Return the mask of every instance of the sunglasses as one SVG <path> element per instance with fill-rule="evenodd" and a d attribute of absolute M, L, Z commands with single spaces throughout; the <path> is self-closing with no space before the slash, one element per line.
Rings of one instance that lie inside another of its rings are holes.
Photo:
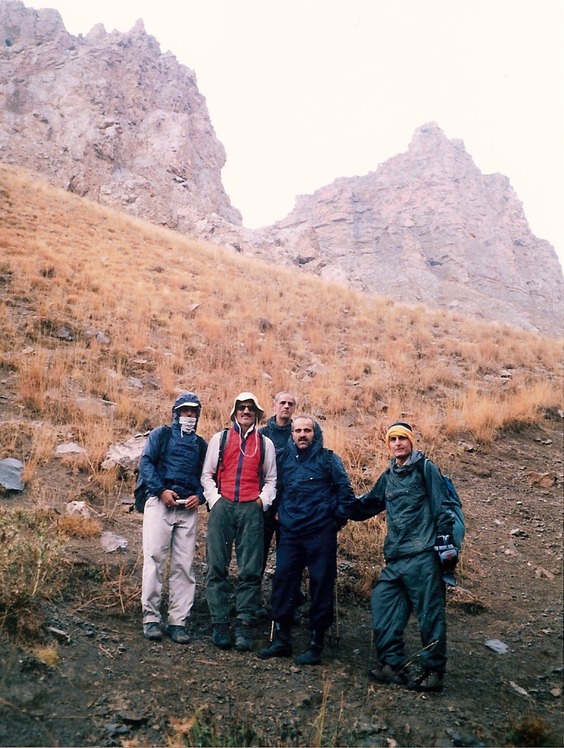
<path fill-rule="evenodd" d="M 256 412 L 257 410 L 256 406 L 254 405 L 242 404 L 238 403 L 236 406 L 236 410 L 239 411 L 249 410 L 251 412 Z"/>

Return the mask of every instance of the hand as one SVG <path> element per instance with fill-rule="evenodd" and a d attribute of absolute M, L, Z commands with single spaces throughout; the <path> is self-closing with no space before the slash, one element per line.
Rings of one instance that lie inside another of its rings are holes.
<path fill-rule="evenodd" d="M 193 510 L 198 508 L 200 502 L 199 501 L 199 497 L 196 495 L 192 495 L 188 497 L 187 497 L 185 508 Z"/>
<path fill-rule="evenodd" d="M 263 503 L 261 498 L 259 496 L 256 500 L 256 502 L 261 508 L 263 507 Z"/>
<path fill-rule="evenodd" d="M 176 501 L 179 497 L 177 493 L 170 489 L 165 489 L 160 495 L 160 500 L 164 503 L 167 508 L 172 508 L 177 506 Z"/>

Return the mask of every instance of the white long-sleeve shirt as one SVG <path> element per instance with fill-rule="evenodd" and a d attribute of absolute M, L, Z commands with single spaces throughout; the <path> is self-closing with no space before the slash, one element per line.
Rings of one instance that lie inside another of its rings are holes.
<path fill-rule="evenodd" d="M 218 465 L 220 444 L 223 431 L 214 434 L 209 441 L 201 477 L 201 482 L 209 509 L 221 498 L 215 478 Z M 264 443 L 263 476 L 264 483 L 259 495 L 262 501 L 264 512 L 273 502 L 276 495 L 276 485 L 277 477 L 275 448 L 273 442 L 267 437 L 263 435 Z M 231 428 L 228 438 L 232 437 L 234 433 Z"/>

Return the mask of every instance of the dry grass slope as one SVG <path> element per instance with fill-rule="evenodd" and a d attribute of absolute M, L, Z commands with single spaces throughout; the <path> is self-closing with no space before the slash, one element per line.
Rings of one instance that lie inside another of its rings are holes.
<path fill-rule="evenodd" d="M 511 429 L 542 421 L 545 412 L 564 409 L 562 386 L 562 342 L 503 326 L 482 323 L 454 314 L 398 304 L 388 298 L 364 295 L 293 270 L 278 268 L 131 218 L 56 189 L 18 169 L 0 165 L 0 458 L 15 457 L 23 460 L 28 510 L 0 510 L 0 628 L 28 636 L 28 624 L 42 625 L 33 612 L 37 598 L 53 600 L 72 579 L 63 552 L 69 537 L 82 538 L 101 532 L 101 524 L 62 517 L 52 509 L 75 498 L 91 498 L 102 519 L 113 518 L 123 486 L 121 474 L 100 468 L 110 445 L 163 422 L 178 391 L 196 389 L 205 404 L 199 430 L 206 438 L 225 424 L 234 395 L 241 390 L 253 390 L 267 407 L 278 389 L 295 391 L 301 411 L 313 413 L 322 423 L 326 444 L 343 457 L 357 494 L 370 487 L 387 460 L 382 441 L 388 423 L 399 418 L 411 420 L 428 454 L 445 467 L 471 442 L 478 448 Z M 379 517 L 366 523 L 352 523 L 342 532 L 340 558 L 351 570 L 338 581 L 344 595 L 365 598 L 381 559 L 384 522 Z M 138 568 L 86 568 L 81 572 L 102 581 L 103 597 L 90 600 L 86 580 L 74 582 L 77 610 L 90 605 L 124 612 L 138 604 Z M 81 444 L 85 453 L 60 459 L 54 469 L 56 445 L 70 440 Z M 480 572 L 464 559 L 473 556 L 470 537 L 460 569 L 463 578 Z M 62 467 L 74 480 L 58 484 Z M 52 661 L 52 651 L 40 655 Z"/>
<path fill-rule="evenodd" d="M 240 390 L 253 390 L 266 405 L 276 391 L 287 388 L 297 393 L 301 411 L 314 413 L 323 423 L 326 444 L 342 456 L 358 491 L 368 487 L 386 462 L 381 440 L 388 423 L 400 417 L 411 420 L 431 456 L 439 451 L 444 465 L 463 439 L 491 441 L 501 429 L 535 421 L 546 408 L 563 408 L 561 343 L 516 329 L 473 321 L 460 315 L 398 304 L 389 298 L 364 295 L 285 268 L 277 268 L 84 201 L 11 167 L 0 167 L 0 320 L 3 332 L 0 348 L 0 369 L 16 392 L 22 418 L 4 420 L 0 442 L 0 457 L 15 456 L 25 461 L 25 480 L 32 487 L 38 466 L 49 460 L 58 441 L 71 438 L 86 448 L 83 467 L 112 503 L 118 481 L 99 467 L 111 443 L 160 423 L 177 392 L 188 387 L 198 391 L 205 405 L 200 429 L 206 437 L 224 425 L 233 396 Z"/>
<path fill-rule="evenodd" d="M 0 442 L 0 455 L 23 458 L 27 483 L 32 486 L 38 466 L 49 460 L 58 441 L 71 438 L 86 448 L 83 467 L 104 492 L 115 493 L 116 477 L 99 469 L 110 443 L 160 423 L 176 393 L 185 388 L 197 389 L 205 405 L 200 429 L 207 437 L 224 424 L 234 393 L 252 389 L 266 405 L 276 391 L 288 387 L 297 393 L 301 411 L 312 412 L 323 422 L 326 444 L 342 456 L 359 491 L 368 486 L 387 460 L 380 441 L 389 422 L 400 417 L 411 420 L 431 456 L 440 450 L 443 463 L 464 439 L 491 441 L 501 429 L 535 421 L 546 408 L 563 408 L 561 343 L 516 329 L 472 321 L 462 316 L 398 304 L 388 298 L 363 295 L 292 270 L 275 267 L 125 216 L 53 188 L 15 168 L 0 168 L 0 318 L 3 334 L 0 344 L 0 369 L 16 394 L 22 417 L 4 420 Z"/>
<path fill-rule="evenodd" d="M 490 441 L 502 428 L 535 421 L 544 408 L 562 408 L 562 342 L 501 326 L 475 322 L 462 316 L 394 303 L 388 298 L 363 295 L 287 269 L 278 268 L 179 235 L 84 201 L 10 168 L 0 168 L 0 247 L 0 319 L 3 331 L 0 353 L 1 370 L 15 381 L 20 407 L 28 422 L 28 448 L 17 445 L 21 429 L 3 429 L 2 452 L 20 452 L 29 466 L 42 462 L 61 432 L 71 433 L 86 447 L 93 470 L 112 441 L 160 422 L 176 392 L 187 387 L 197 389 L 205 404 L 201 430 L 207 435 L 224 424 L 232 397 L 240 389 L 252 389 L 266 405 L 277 390 L 289 387 L 297 393 L 301 408 L 322 418 L 328 446 L 341 453 L 357 480 L 379 468 L 384 460 L 380 439 L 388 422 L 401 416 L 411 419 L 430 452 L 459 436 Z M 132 385 L 133 379 L 148 382 L 142 393 Z"/>

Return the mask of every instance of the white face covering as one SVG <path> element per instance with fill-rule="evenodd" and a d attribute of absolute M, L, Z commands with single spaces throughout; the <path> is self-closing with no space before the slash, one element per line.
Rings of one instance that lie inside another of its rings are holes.
<path fill-rule="evenodd" d="M 180 428 L 182 433 L 190 433 L 195 431 L 197 420 L 197 418 L 192 416 L 180 416 L 179 419 Z"/>

